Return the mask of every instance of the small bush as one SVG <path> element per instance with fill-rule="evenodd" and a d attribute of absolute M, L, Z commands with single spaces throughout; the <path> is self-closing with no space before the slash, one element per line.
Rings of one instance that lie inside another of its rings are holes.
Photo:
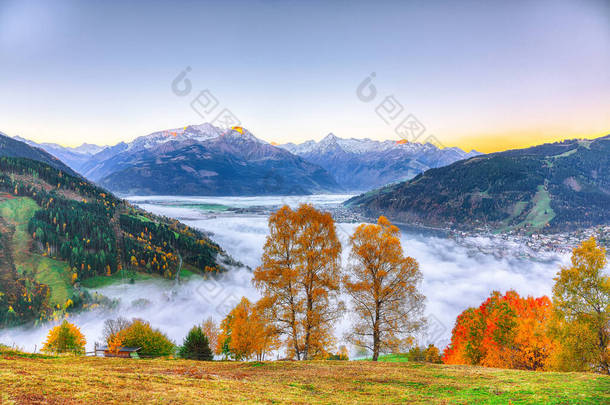
<path fill-rule="evenodd" d="M 420 362 L 424 362 L 425 358 L 424 352 L 421 347 L 417 346 L 415 346 L 409 350 L 408 355 L 409 361 Z"/>
<path fill-rule="evenodd" d="M 426 348 L 424 348 L 417 346 L 414 347 L 409 350 L 408 355 L 409 361 L 421 362 L 438 363 L 442 363 L 439 349 L 432 344 L 431 344 Z"/>
<path fill-rule="evenodd" d="M 182 346 L 179 351 L 180 357 L 187 359 L 209 361 L 213 360 L 213 355 L 209 345 L 209 341 L 207 337 L 200 326 L 196 326 L 191 329 L 186 337 Z"/>
<path fill-rule="evenodd" d="M 134 319 L 128 326 L 118 332 L 118 337 L 122 345 L 126 347 L 141 347 L 139 355 L 150 356 L 165 356 L 174 354 L 175 350 L 175 345 L 167 336 L 157 329 L 153 329 L 148 322 L 138 319 Z"/>
<path fill-rule="evenodd" d="M 424 358 L 426 362 L 433 363 L 442 363 L 441 354 L 440 356 L 440 351 L 437 347 L 432 344 L 430 344 L 424 351 Z"/>

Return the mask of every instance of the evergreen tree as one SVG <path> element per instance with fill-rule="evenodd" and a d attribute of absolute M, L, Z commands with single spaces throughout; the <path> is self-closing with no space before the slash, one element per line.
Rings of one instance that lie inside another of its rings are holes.
<path fill-rule="evenodd" d="M 182 346 L 179 351 L 180 357 L 187 359 L 209 361 L 213 360 L 213 355 L 209 345 L 209 341 L 207 337 L 200 326 L 196 326 L 191 329 L 186 337 Z"/>

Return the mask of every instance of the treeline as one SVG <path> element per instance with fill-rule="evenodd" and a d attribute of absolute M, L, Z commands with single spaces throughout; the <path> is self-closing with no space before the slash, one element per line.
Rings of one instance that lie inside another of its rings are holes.
<path fill-rule="evenodd" d="M 607 262 L 605 249 L 600 247 L 592 237 L 573 250 L 572 265 L 561 269 L 554 280 L 553 297 L 525 298 L 512 290 L 503 295 L 496 291 L 477 308 L 469 308 L 460 314 L 452 331 L 451 344 L 444 350 L 443 361 L 450 364 L 467 364 L 533 370 L 590 371 L 610 374 L 610 278 L 605 271 Z"/>
<path fill-rule="evenodd" d="M 0 157 L 0 172 L 18 175 L 30 176 L 34 179 L 39 179 L 58 189 L 70 190 L 81 196 L 91 199 L 103 200 L 105 205 L 114 207 L 120 204 L 121 200 L 105 190 L 82 178 L 70 175 L 41 162 L 24 158 L 4 157 Z"/>
<path fill-rule="evenodd" d="M 4 172 L 0 177 L 0 190 L 8 192 L 16 196 L 26 196 L 32 198 L 42 209 L 36 212 L 28 225 L 28 231 L 40 245 L 43 254 L 67 261 L 80 279 L 102 274 L 111 274 L 117 270 L 116 238 L 109 224 L 115 209 L 120 202 L 117 198 L 83 179 L 66 174 L 43 163 L 19 158 L 0 158 L 0 169 Z M 72 198 L 66 198 L 64 192 L 74 192 Z M 53 188 L 48 189 L 40 180 Z M 82 202 L 72 199 L 82 197 Z"/>
<path fill-rule="evenodd" d="M 117 271 L 116 237 L 113 229 L 109 226 L 111 219 L 111 214 L 104 205 L 96 201 L 82 202 L 65 199 L 54 194 L 35 199 L 44 209 L 38 210 L 28 224 L 28 230 L 34 240 L 39 242 L 47 255 L 56 257 L 67 261 L 80 280 L 97 275 L 109 275 Z M 44 193 L 39 191 L 36 197 Z"/>
<path fill-rule="evenodd" d="M 158 222 L 154 222 L 138 213 L 134 212 L 129 214 L 120 214 L 120 221 L 121 228 L 125 233 L 123 255 L 123 262 L 128 263 L 133 267 L 139 268 L 145 271 L 157 273 L 169 278 L 173 276 L 178 269 L 179 263 L 178 253 L 183 261 L 204 271 L 220 271 L 216 261 L 217 255 L 220 251 L 220 247 L 208 239 L 200 232 L 185 226 L 176 221 L 169 224 Z"/>

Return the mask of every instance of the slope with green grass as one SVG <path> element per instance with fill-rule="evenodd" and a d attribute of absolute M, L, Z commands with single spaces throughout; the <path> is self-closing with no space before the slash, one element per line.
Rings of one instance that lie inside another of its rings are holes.
<path fill-rule="evenodd" d="M 0 201 L 0 216 L 16 228 L 12 237 L 12 246 L 15 266 L 20 275 L 29 274 L 39 283 L 49 285 L 51 293 L 49 302 L 54 308 L 58 305 L 62 306 L 75 294 L 70 278 L 70 272 L 67 263 L 49 258 L 32 252 L 32 239 L 27 230 L 29 222 L 40 207 L 29 197 L 17 197 Z"/>

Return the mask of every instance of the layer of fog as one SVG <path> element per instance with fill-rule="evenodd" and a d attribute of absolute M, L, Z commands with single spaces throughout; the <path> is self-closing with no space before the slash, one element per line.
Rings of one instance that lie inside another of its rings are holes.
<path fill-rule="evenodd" d="M 502 256 L 495 249 L 493 239 L 483 237 L 471 238 L 469 245 L 487 247 L 486 253 L 461 245 L 450 239 L 403 231 L 402 242 L 406 254 L 417 259 L 423 274 L 422 290 L 426 298 L 426 314 L 430 323 L 428 334 L 420 337 L 421 343 L 433 342 L 441 346 L 446 345 L 456 317 L 466 307 L 479 305 L 493 290 L 506 291 L 512 288 L 523 295 L 539 296 L 551 293 L 552 279 L 561 265 L 567 263 L 569 257 L 552 254 L 539 261 L 519 258 L 515 255 Z M 116 285 L 95 290 L 101 294 L 120 300 L 119 306 L 110 312 L 98 309 L 78 314 L 71 318 L 87 336 L 89 350 L 102 336 L 103 320 L 120 315 L 127 318 L 138 317 L 150 321 L 153 326 L 164 330 L 175 342 L 180 343 L 189 329 L 210 315 L 219 321 L 243 296 L 256 300 L 259 293 L 250 285 L 251 271 L 245 268 L 234 269 L 217 279 L 204 280 L 196 276 L 179 285 L 166 281 L 139 281 L 134 284 Z M 141 197 L 133 200 L 141 207 L 158 214 L 177 218 L 190 225 L 213 233 L 213 237 L 229 254 L 251 268 L 255 268 L 259 263 L 267 231 L 267 216 L 253 213 L 239 214 L 228 212 L 207 212 L 172 204 L 179 199 L 182 204 L 220 204 L 237 207 L 285 204 L 296 205 L 305 198 L 286 197 L 240 198 L 233 197 L 203 198 L 181 198 L 173 197 L 159 198 Z M 35 328 L 17 328 L 0 332 L 0 342 L 19 346 L 29 350 L 40 347 L 52 322 Z M 337 223 L 342 245 L 347 246 L 348 238 L 358 224 Z M 338 203 L 345 196 L 315 196 L 306 200 L 322 206 Z M 335 329 L 335 334 L 341 343 L 343 334 L 349 326 L 349 319 L 345 316 Z M 343 261 L 348 259 L 348 251 L 344 248 Z M 510 249 L 521 249 L 518 245 L 509 246 Z"/>

